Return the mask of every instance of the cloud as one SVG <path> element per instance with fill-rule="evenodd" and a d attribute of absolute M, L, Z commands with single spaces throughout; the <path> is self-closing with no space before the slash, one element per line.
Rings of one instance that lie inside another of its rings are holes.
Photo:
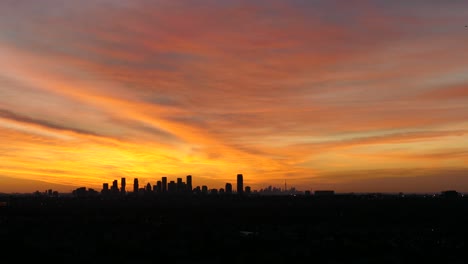
<path fill-rule="evenodd" d="M 0 3 L 0 68 L 0 116 L 4 122 L 0 136 L 18 144 L 14 154 L 0 165 L 23 164 L 43 156 L 50 160 L 63 158 L 66 162 L 54 164 L 66 167 L 71 179 L 79 172 L 80 164 L 89 167 L 89 178 L 82 177 L 80 182 L 112 178 L 112 174 L 133 175 L 147 179 L 158 173 L 170 175 L 185 174 L 184 168 L 200 175 L 208 182 L 224 185 L 223 181 L 240 171 L 251 175 L 252 184 L 285 178 L 310 178 L 337 168 L 344 173 L 355 168 L 357 156 L 374 162 L 373 167 L 383 169 L 390 165 L 403 168 L 420 166 L 424 150 L 433 161 L 440 155 L 445 162 L 467 163 L 464 154 L 450 153 L 456 140 L 464 141 L 468 115 L 466 89 L 466 36 L 452 27 L 465 15 L 457 2 L 442 6 L 436 2 L 415 3 L 358 1 L 351 3 L 327 1 L 202 1 L 196 4 L 190 1 L 90 1 L 68 2 L 46 0 L 39 3 L 31 1 Z M 45 164 L 38 162 L 22 175 L 35 175 L 34 170 Z M 79 142 L 72 145 L 63 138 L 71 138 Z M 407 148 L 410 154 L 406 155 L 397 148 Z M 1 146 L 0 151 L 10 151 L 12 147 Z"/>
<path fill-rule="evenodd" d="M 0 118 L 3 118 L 12 120 L 17 121 L 21 123 L 36 125 L 43 127 L 48 128 L 55 130 L 63 130 L 70 131 L 75 133 L 87 135 L 98 136 L 98 135 L 92 132 L 79 129 L 70 127 L 66 127 L 49 122 L 44 120 L 34 119 L 26 116 L 20 115 L 19 115 L 8 110 L 2 109 L 0 109 Z"/>

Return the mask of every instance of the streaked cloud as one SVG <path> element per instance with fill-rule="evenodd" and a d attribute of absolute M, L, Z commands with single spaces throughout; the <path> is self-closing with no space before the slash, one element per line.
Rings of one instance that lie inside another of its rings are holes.
<path fill-rule="evenodd" d="M 202 184 L 220 188 L 227 181 L 234 181 L 236 173 L 244 173 L 247 183 L 255 188 L 281 183 L 286 179 L 301 189 L 314 189 L 318 180 L 338 185 L 346 181 L 332 175 L 349 175 L 346 180 L 360 182 L 357 171 L 372 178 L 370 171 L 382 172 L 373 186 L 376 191 L 389 190 L 387 181 L 403 182 L 402 178 L 384 172 L 419 170 L 418 177 L 437 177 L 450 170 L 464 171 L 468 165 L 468 158 L 461 149 L 468 147 L 468 118 L 466 30 L 467 4 L 460 0 L 442 4 L 437 1 L 355 1 L 351 3 L 340 1 L 128 1 L 124 0 L 74 1 L 45 0 L 41 1 L 3 1 L 0 5 L 0 152 L 0 174 L 10 179 L 28 179 L 60 184 L 64 186 L 85 185 L 99 189 L 102 182 L 124 177 L 137 177 L 153 183 L 162 176 L 178 177 L 190 174 Z M 414 191 L 434 190 L 437 186 L 414 185 Z"/>

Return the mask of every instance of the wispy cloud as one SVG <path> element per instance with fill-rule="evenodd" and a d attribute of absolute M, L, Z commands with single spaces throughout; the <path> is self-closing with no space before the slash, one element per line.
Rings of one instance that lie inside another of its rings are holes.
<path fill-rule="evenodd" d="M 436 1 L 356 1 L 352 3 L 335 1 L 164 1 L 125 0 L 71 1 L 45 0 L 40 3 L 33 1 L 3 1 L 0 5 L 0 136 L 0 153 L 8 153 L 7 159 L 0 160 L 0 174 L 15 178 L 49 179 L 49 182 L 100 184 L 117 176 L 137 177 L 154 181 L 163 174 L 170 175 L 192 174 L 205 183 L 221 186 L 238 173 L 244 173 L 253 187 L 285 178 L 301 180 L 303 188 L 310 188 L 311 181 L 336 171 L 343 174 L 359 169 L 410 169 L 467 168 L 467 156 L 453 149 L 468 147 L 466 137 L 468 111 L 466 51 L 466 4 L 460 1 L 442 4 Z M 45 165 L 49 171 L 39 171 Z M 89 176 L 79 175 L 85 170 Z"/>

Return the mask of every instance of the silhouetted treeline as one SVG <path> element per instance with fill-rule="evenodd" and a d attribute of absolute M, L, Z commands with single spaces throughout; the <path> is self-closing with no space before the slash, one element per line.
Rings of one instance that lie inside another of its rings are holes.
<path fill-rule="evenodd" d="M 98 197 L 79 198 L 73 197 L 9 197 L 7 206 L 0 207 L 0 241 L 4 258 L 20 260 L 35 257 L 64 262 L 77 261 L 121 261 L 133 263 L 239 263 L 256 262 L 288 263 L 299 261 L 330 263 L 420 263 L 427 261 L 445 263 L 463 263 L 468 257 L 467 243 L 468 225 L 468 198 L 461 197 L 342 195 L 320 197 L 316 196 L 200 196 L 124 197 L 109 199 Z M 16 254 L 18 249 L 27 254 Z"/>

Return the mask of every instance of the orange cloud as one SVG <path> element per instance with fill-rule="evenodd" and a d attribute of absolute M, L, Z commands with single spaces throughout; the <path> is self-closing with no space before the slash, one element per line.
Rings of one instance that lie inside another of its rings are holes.
<path fill-rule="evenodd" d="M 0 151 L 6 157 L 0 161 L 0 174 L 11 179 L 31 179 L 69 186 L 88 185 L 98 188 L 102 182 L 125 176 L 153 182 L 162 175 L 179 176 L 192 174 L 203 183 L 218 187 L 243 172 L 249 185 L 259 187 L 287 179 L 305 189 L 335 173 L 355 177 L 355 170 L 409 170 L 413 168 L 440 170 L 465 169 L 467 165 L 466 155 L 452 150 L 465 147 L 467 111 L 465 41 L 467 36 L 449 27 L 460 20 L 460 9 L 455 5 L 436 17 L 428 17 L 411 6 L 372 2 L 334 3 L 273 1 L 267 6 L 255 1 L 194 4 L 189 2 L 157 1 L 114 1 L 108 4 L 70 2 L 67 6 L 48 8 L 56 1 L 46 0 L 41 5 L 31 2 L 15 5 L 0 4 L 0 67 L 5 70 L 0 74 Z M 427 10 L 438 10 L 438 3 L 425 4 Z"/>

